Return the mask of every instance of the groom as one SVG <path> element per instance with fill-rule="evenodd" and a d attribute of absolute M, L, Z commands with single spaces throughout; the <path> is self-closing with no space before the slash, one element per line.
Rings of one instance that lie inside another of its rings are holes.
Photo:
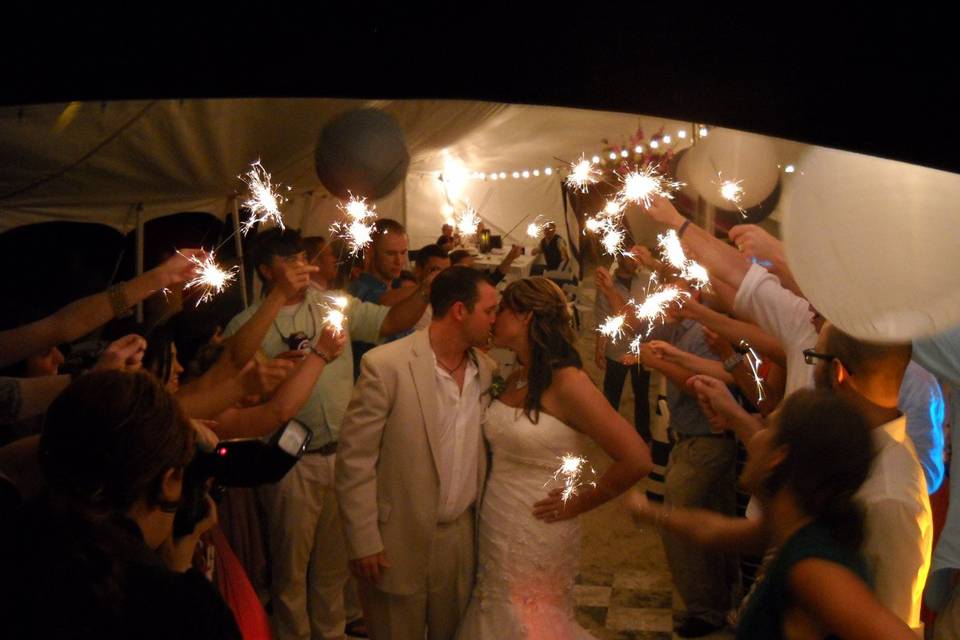
<path fill-rule="evenodd" d="M 361 361 L 361 372 L 342 425 L 336 469 L 336 489 L 351 561 L 370 634 L 374 640 L 423 640 L 452 639 L 468 603 L 474 579 L 476 518 L 487 466 L 486 449 L 481 430 L 482 396 L 491 386 L 494 362 L 476 347 L 487 345 L 498 307 L 497 293 L 482 273 L 467 267 L 452 267 L 435 276 L 429 295 L 434 317 L 428 328 L 368 352 Z"/>

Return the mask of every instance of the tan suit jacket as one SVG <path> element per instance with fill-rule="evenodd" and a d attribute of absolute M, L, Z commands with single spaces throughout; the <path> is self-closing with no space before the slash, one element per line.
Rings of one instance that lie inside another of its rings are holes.
<path fill-rule="evenodd" d="M 360 362 L 361 373 L 352 395 L 340 432 L 336 469 L 336 490 L 350 558 L 357 559 L 384 551 L 392 566 L 385 571 L 378 587 L 385 592 L 400 595 L 419 593 L 426 590 L 431 544 L 437 525 L 440 485 L 437 463 L 439 435 L 435 361 L 427 328 L 404 338 L 368 351 Z M 495 362 L 481 351 L 473 350 L 479 369 L 481 394 L 490 388 Z M 477 484 L 478 504 L 486 475 L 487 457 L 482 431 L 478 430 L 480 457 Z M 480 400 L 486 404 L 486 394 Z"/>

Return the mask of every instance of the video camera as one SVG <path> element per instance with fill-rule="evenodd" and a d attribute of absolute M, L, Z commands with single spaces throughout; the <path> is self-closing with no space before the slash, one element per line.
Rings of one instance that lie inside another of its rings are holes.
<path fill-rule="evenodd" d="M 211 452 L 198 451 L 184 472 L 181 503 L 174 520 L 174 537 L 180 537 L 192 533 L 198 523 L 206 517 L 208 508 L 205 498 L 208 480 L 213 480 L 209 493 L 218 502 L 227 487 L 250 487 L 277 482 L 296 464 L 306 451 L 313 435 L 311 431 L 296 420 L 291 420 L 266 442 L 256 438 L 247 438 L 221 441 Z"/>

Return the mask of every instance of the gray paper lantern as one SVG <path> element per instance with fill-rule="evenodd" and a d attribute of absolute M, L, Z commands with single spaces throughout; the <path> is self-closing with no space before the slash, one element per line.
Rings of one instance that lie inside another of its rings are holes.
<path fill-rule="evenodd" d="M 390 194 L 405 177 L 409 164 L 409 155 L 400 125 L 392 115 L 377 109 L 357 109 L 342 114 L 333 119 L 321 130 L 315 150 L 316 171 L 321 183 L 333 194 L 342 199 L 348 198 L 348 193 L 372 199 L 378 199 Z"/>

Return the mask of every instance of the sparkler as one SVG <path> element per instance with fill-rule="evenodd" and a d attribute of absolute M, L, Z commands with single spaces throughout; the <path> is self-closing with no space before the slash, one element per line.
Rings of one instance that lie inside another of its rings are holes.
<path fill-rule="evenodd" d="M 350 198 L 346 204 L 339 205 L 340 209 L 345 212 L 350 221 L 345 222 L 336 222 L 330 228 L 330 232 L 342 238 L 350 245 L 351 255 L 357 255 L 368 245 L 372 242 L 374 227 L 372 221 L 376 216 L 375 207 L 368 205 L 364 198 L 360 198 L 351 194 Z"/>
<path fill-rule="evenodd" d="M 653 196 L 658 196 L 673 199 L 673 191 L 683 186 L 682 182 L 674 181 L 659 173 L 653 165 L 649 165 L 631 172 L 622 177 L 622 186 L 619 196 L 622 200 L 641 204 L 648 209 L 651 205 Z"/>
<path fill-rule="evenodd" d="M 740 349 L 749 367 L 755 384 L 757 389 L 757 403 L 765 401 L 764 382 L 762 378 L 759 374 L 759 368 L 762 363 L 761 359 L 746 339 L 739 342 Z"/>
<path fill-rule="evenodd" d="M 198 306 L 202 303 L 211 300 L 213 296 L 220 293 L 235 279 L 238 268 L 234 266 L 227 270 L 223 270 L 216 264 L 214 252 L 206 253 L 203 260 L 195 256 L 185 256 L 196 268 L 196 276 L 185 284 L 184 288 L 188 289 L 201 286 L 203 293 L 195 305 Z"/>
<path fill-rule="evenodd" d="M 259 222 L 272 220 L 281 230 L 285 228 L 279 208 L 286 200 L 271 182 L 271 176 L 264 168 L 259 159 L 252 164 L 249 172 L 239 178 L 247 184 L 250 191 L 250 197 L 242 204 L 250 210 L 250 218 L 241 225 L 241 231 L 244 235 Z"/>
<path fill-rule="evenodd" d="M 624 325 L 627 318 L 623 315 L 614 316 L 608 317 L 598 329 L 599 333 L 615 342 L 619 340 L 623 336 L 624 330 Z"/>
<path fill-rule="evenodd" d="M 603 220 L 596 218 L 588 218 L 586 221 L 585 226 L 587 230 L 594 233 L 598 233 L 603 227 Z"/>
<path fill-rule="evenodd" d="M 327 311 L 323 318 L 323 322 L 333 327 L 337 333 L 342 333 L 346 316 L 344 312 L 348 304 L 348 298 L 341 296 L 327 296 L 328 303 L 319 305 Z"/>
<path fill-rule="evenodd" d="M 601 239 L 601 243 L 608 254 L 615 256 L 624 253 L 623 245 L 624 237 L 623 231 L 612 224 L 608 224 L 603 226 L 603 235 Z"/>
<path fill-rule="evenodd" d="M 691 282 L 694 287 L 699 289 L 709 284 L 709 273 L 703 266 L 696 262 L 687 258 L 676 231 L 670 230 L 665 234 L 658 236 L 658 246 L 665 261 L 680 272 L 680 277 Z"/>
<path fill-rule="evenodd" d="M 649 336 L 655 324 L 665 319 L 667 308 L 672 304 L 677 304 L 678 307 L 682 306 L 684 300 L 690 298 L 690 294 L 673 286 L 667 285 L 651 293 L 639 304 L 632 301 L 628 303 L 634 307 L 637 318 L 647 323 L 647 329 L 643 337 Z"/>
<path fill-rule="evenodd" d="M 603 211 L 586 220 L 585 225 L 586 229 L 601 236 L 600 241 L 606 253 L 614 256 L 625 253 L 623 246 L 626 235 L 621 224 L 623 204 L 615 200 L 607 201 Z"/>
<path fill-rule="evenodd" d="M 574 496 L 581 485 L 581 479 L 583 471 L 583 466 L 588 463 L 585 458 L 568 453 L 559 457 L 561 465 L 553 475 L 554 480 L 562 482 L 564 486 L 561 496 L 561 500 L 564 504 L 573 496 Z M 594 469 L 590 468 L 591 473 L 595 473 Z M 590 485 L 596 486 L 592 481 Z"/>
<path fill-rule="evenodd" d="M 599 180 L 601 173 L 585 156 L 581 155 L 580 159 L 571 167 L 571 172 L 565 179 L 566 184 L 572 188 L 579 190 L 581 193 L 585 193 L 589 190 L 589 185 L 594 184 Z"/>
<path fill-rule="evenodd" d="M 527 228 L 527 235 L 531 238 L 535 239 L 540 238 L 543 234 L 546 224 L 539 222 L 543 216 L 537 216 L 534 222 L 530 223 Z"/>
<path fill-rule="evenodd" d="M 477 214 L 476 210 L 469 206 L 461 212 L 455 215 L 455 225 L 457 229 L 462 235 L 467 236 L 475 235 L 481 222 L 482 222 Z"/>
<path fill-rule="evenodd" d="M 746 218 L 746 213 L 741 205 L 742 198 L 744 194 L 744 190 L 742 186 L 743 180 L 724 180 L 721 172 L 718 171 L 719 189 L 721 197 L 735 205 L 739 212 Z"/>

